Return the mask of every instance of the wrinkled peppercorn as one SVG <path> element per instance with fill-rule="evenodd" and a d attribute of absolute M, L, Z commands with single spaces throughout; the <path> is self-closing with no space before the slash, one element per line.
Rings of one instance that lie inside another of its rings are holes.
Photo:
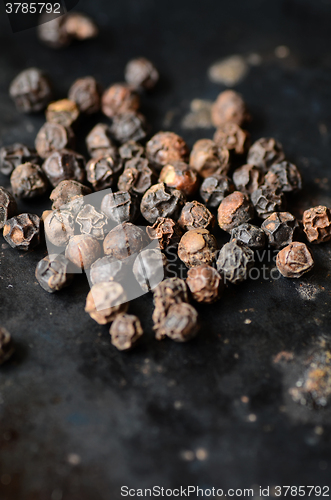
<path fill-rule="evenodd" d="M 217 244 L 215 237 L 205 229 L 195 229 L 189 231 L 184 234 L 179 243 L 178 250 L 178 256 L 184 263 L 188 267 L 194 267 L 202 264 L 206 264 L 210 265 L 214 261 Z"/>
<path fill-rule="evenodd" d="M 186 283 L 191 293 L 194 300 L 198 302 L 208 303 L 214 303 L 219 299 L 224 288 L 223 279 L 216 269 L 206 264 L 189 269 L 187 276 Z"/>
<path fill-rule="evenodd" d="M 0 148 L 0 172 L 5 175 L 10 175 L 15 168 L 20 165 L 24 163 L 39 163 L 39 158 L 36 151 L 30 148 L 23 144 L 19 143 L 16 143 L 11 145 Z"/>
<path fill-rule="evenodd" d="M 109 156 L 113 158 L 117 157 L 117 149 L 111 138 L 110 128 L 107 124 L 99 123 L 90 131 L 86 138 L 86 143 L 89 154 L 93 158 L 105 157 Z"/>
<path fill-rule="evenodd" d="M 146 226 L 146 232 L 151 240 L 158 240 L 159 246 L 162 251 L 171 244 L 177 245 L 182 235 L 182 232 L 178 224 L 174 220 L 169 218 L 159 217 L 156 221 L 153 226 Z"/>
<path fill-rule="evenodd" d="M 167 314 L 163 320 L 159 324 L 156 337 L 159 340 L 166 337 L 166 336 L 177 342 L 185 342 L 190 340 L 196 336 L 199 329 L 198 318 L 198 314 L 194 307 L 189 304 L 183 302 L 181 303 L 172 305 L 169 309 Z"/>
<path fill-rule="evenodd" d="M 248 164 L 252 164 L 261 168 L 265 173 L 273 164 L 282 162 L 285 158 L 285 156 L 282 145 L 279 142 L 272 138 L 261 138 L 254 143 L 250 148 L 248 152 L 247 161 Z"/>
<path fill-rule="evenodd" d="M 118 174 L 122 168 L 122 163 L 117 156 L 107 156 L 103 157 L 93 158 L 87 163 L 86 168 L 87 180 L 92 184 L 93 188 L 97 191 L 102 190 L 115 185 Z"/>
<path fill-rule="evenodd" d="M 257 214 L 260 218 L 264 219 L 268 217 L 274 212 L 278 212 L 283 210 L 285 206 L 285 201 L 283 193 L 277 188 L 275 189 L 269 185 L 263 184 L 256 190 L 251 194 L 251 200 L 253 204 Z"/>
<path fill-rule="evenodd" d="M 61 99 L 63 100 L 56 101 L 49 104 L 46 110 L 46 120 L 51 123 L 56 123 L 61 125 L 65 127 L 70 127 L 77 119 L 79 115 L 79 110 L 75 102 L 68 99 Z"/>
<path fill-rule="evenodd" d="M 224 175 L 219 174 L 215 174 L 210 177 L 207 177 L 203 182 L 200 189 L 200 195 L 205 204 L 209 207 L 217 208 L 226 196 L 231 193 L 235 189 L 230 179 Z"/>
<path fill-rule="evenodd" d="M 141 157 L 137 157 L 130 160 L 126 162 L 125 167 L 123 172 L 119 178 L 118 183 L 118 188 L 123 191 L 131 191 L 139 195 L 143 195 L 154 183 L 156 176 L 153 169 L 151 168 L 147 159 Z"/>
<path fill-rule="evenodd" d="M 301 175 L 296 166 L 286 161 L 271 166 L 265 177 L 265 184 L 270 185 L 274 187 L 285 193 L 290 192 L 296 192 L 301 190 L 302 186 L 302 180 Z"/>
<path fill-rule="evenodd" d="M 313 256 L 310 251 L 304 243 L 298 242 L 294 242 L 282 249 L 277 255 L 276 262 L 277 268 L 281 274 L 285 277 L 290 278 L 299 278 L 305 273 L 309 271 L 313 268 L 314 264 Z"/>
<path fill-rule="evenodd" d="M 125 191 L 119 191 L 110 193 L 104 196 L 101 203 L 101 211 L 111 220 L 118 224 L 126 222 L 134 222 L 137 218 L 139 214 L 139 201 L 137 197 L 132 193 Z"/>
<path fill-rule="evenodd" d="M 135 260 L 133 267 L 133 274 L 144 292 L 152 291 L 164 278 L 166 272 L 167 258 L 158 248 L 155 249 L 147 249 L 140 252 Z"/>
<path fill-rule="evenodd" d="M 154 324 L 153 328 L 156 332 L 156 338 L 160 340 L 165 337 L 159 334 L 158 329 L 160 324 L 167 314 L 171 306 L 183 302 L 188 302 L 188 293 L 187 286 L 184 280 L 177 278 L 168 278 L 159 283 L 153 290 L 153 300 L 155 308 L 152 316 Z"/>
<path fill-rule="evenodd" d="M 85 178 L 85 160 L 83 156 L 73 151 L 66 149 L 54 152 L 46 158 L 42 166 L 44 172 L 52 185 L 55 187 L 63 180 L 75 180 L 79 182 L 84 182 Z"/>
<path fill-rule="evenodd" d="M 231 235 L 231 239 L 233 240 L 235 239 L 243 243 L 253 250 L 259 250 L 264 248 L 266 243 L 266 236 L 264 230 L 256 226 L 252 225 L 248 223 L 245 223 L 238 226 L 232 230 Z"/>
<path fill-rule="evenodd" d="M 12 340 L 11 336 L 7 330 L 4 327 L 0 327 L 0 365 L 2 364 L 10 358 L 13 354 L 15 350 L 14 344 Z"/>
<path fill-rule="evenodd" d="M 187 161 L 189 154 L 189 150 L 187 145 L 181 137 L 172 132 L 158 132 L 146 143 L 146 155 L 148 159 L 157 170 L 161 170 L 163 166 L 170 164 L 175 161 Z"/>
<path fill-rule="evenodd" d="M 9 245 L 13 248 L 26 251 L 31 249 L 38 245 L 40 241 L 40 220 L 38 216 L 34 214 L 25 213 L 15 216 L 7 220 L 3 229 L 3 236 Z"/>
<path fill-rule="evenodd" d="M 221 174 L 227 174 L 230 168 L 230 155 L 228 150 L 219 148 L 214 141 L 207 139 L 200 139 L 194 145 L 190 157 L 189 165 L 203 177 L 206 178 L 216 173 Z"/>
<path fill-rule="evenodd" d="M 20 73 L 11 83 L 9 91 L 11 97 L 14 101 L 18 111 L 25 113 L 33 113 L 38 112 L 44 109 L 52 99 L 52 89 L 49 80 L 43 73 L 43 72 L 36 68 L 29 68 Z"/>
<path fill-rule="evenodd" d="M 25 163 L 15 168 L 11 175 L 10 181 L 13 193 L 17 198 L 32 198 L 43 195 L 47 190 L 49 185 L 46 177 L 42 169 L 37 165 L 30 163 Z"/>
<path fill-rule="evenodd" d="M 73 274 L 68 272 L 69 261 L 61 254 L 51 254 L 42 259 L 38 264 L 36 268 L 35 275 L 41 287 L 46 291 L 50 293 L 53 293 L 62 289 L 70 284 L 73 278 Z"/>
<path fill-rule="evenodd" d="M 147 124 L 146 119 L 142 114 L 131 111 L 125 113 L 120 115 L 116 115 L 113 119 L 113 123 L 111 127 L 111 132 L 117 141 L 124 143 L 130 140 L 137 141 L 144 139 L 146 137 L 148 128 Z"/>
<path fill-rule="evenodd" d="M 126 265 L 123 261 L 112 258 L 108 256 L 97 259 L 91 266 L 90 271 L 90 280 L 93 286 L 98 283 L 110 281 L 114 280 L 115 281 L 120 282 L 124 276 L 126 272 Z"/>
<path fill-rule="evenodd" d="M 331 239 L 331 213 L 330 209 L 325 206 L 316 206 L 305 211 L 303 215 L 303 228 L 309 242 L 312 243 L 320 243 L 328 241 Z"/>
<path fill-rule="evenodd" d="M 96 238 L 90 235 L 84 234 L 76 235 L 71 237 L 68 243 L 65 251 L 65 255 L 67 259 L 68 259 L 79 268 L 84 270 L 89 269 L 94 262 L 101 256 L 102 252 L 101 246 Z"/>
<path fill-rule="evenodd" d="M 195 194 L 199 187 L 199 179 L 197 173 L 184 162 L 178 161 L 165 165 L 161 170 L 159 178 L 159 182 L 163 182 L 168 188 L 174 188 L 179 190 L 185 195 L 189 197 Z"/>
<path fill-rule="evenodd" d="M 4 188 L 0 186 L 0 229 L 3 228 L 7 220 L 13 217 L 17 214 L 17 205 L 15 200 L 11 193 Z"/>
<path fill-rule="evenodd" d="M 227 282 L 235 284 L 242 282 L 248 278 L 250 269 L 253 267 L 254 261 L 254 252 L 245 244 L 238 240 L 235 239 L 225 244 L 220 251 L 216 263 L 217 269 L 223 276 L 225 284 Z"/>
<path fill-rule="evenodd" d="M 102 98 L 101 104 L 102 112 L 107 116 L 111 118 L 132 111 L 134 112 L 138 110 L 140 106 L 140 100 L 139 96 L 135 90 L 130 86 L 124 83 L 119 83 L 111 86 L 103 93 Z"/>
<path fill-rule="evenodd" d="M 43 126 L 39 131 L 36 137 L 35 144 L 36 149 L 38 153 L 41 158 L 46 159 L 49 155 L 55 151 L 74 147 L 75 139 L 74 133 L 71 128 L 67 128 L 59 124 L 46 122 Z"/>
<path fill-rule="evenodd" d="M 130 141 L 125 142 L 119 149 L 119 153 L 120 157 L 124 160 L 130 160 L 137 157 L 141 157 L 144 153 L 144 147 L 140 144 L 135 141 L 130 140 Z"/>
<path fill-rule="evenodd" d="M 143 216 L 148 222 L 153 223 L 157 220 L 158 217 L 169 217 L 177 220 L 185 201 L 184 196 L 181 191 L 174 189 L 167 188 L 163 183 L 158 183 L 147 190 L 142 199 L 140 209 Z"/>
<path fill-rule="evenodd" d="M 74 236 L 75 232 L 75 221 L 73 216 L 71 212 L 66 210 L 55 210 L 45 217 L 44 222 L 44 229 L 46 238 L 54 245 L 60 247 L 64 247 L 69 241 L 70 237 Z"/>
<path fill-rule="evenodd" d="M 220 127 L 227 123 L 234 123 L 237 125 L 241 126 L 242 124 L 250 119 L 247 109 L 246 105 L 241 95 L 236 92 L 232 90 L 226 90 L 219 94 L 215 102 L 212 107 L 211 118 L 212 116 L 212 121 L 215 127 Z"/>
<path fill-rule="evenodd" d="M 93 285 L 87 297 L 85 310 L 90 316 L 94 320 L 101 325 L 106 324 L 114 320 L 118 315 L 127 311 L 128 307 L 127 300 L 127 296 L 121 285 L 113 280 L 108 282 L 103 282 Z"/>
<path fill-rule="evenodd" d="M 68 96 L 70 100 L 75 102 L 80 112 L 90 115 L 96 113 L 100 110 L 101 100 L 101 87 L 97 82 L 94 77 L 88 76 L 76 80 L 69 89 Z"/>
<path fill-rule="evenodd" d="M 230 233 L 232 229 L 244 223 L 249 221 L 253 218 L 254 214 L 254 210 L 252 205 L 247 195 L 238 191 L 235 191 L 224 198 L 218 208 L 218 223 L 221 229 Z"/>
<path fill-rule="evenodd" d="M 210 229 L 214 226 L 215 222 L 215 218 L 207 208 L 206 206 L 199 202 L 194 200 L 194 201 L 186 203 L 182 209 L 181 214 L 178 220 L 178 224 L 185 230 L 197 229 L 198 228 Z"/>
<path fill-rule="evenodd" d="M 264 176 L 260 168 L 250 164 L 246 164 L 235 170 L 233 174 L 233 181 L 237 190 L 242 192 L 246 194 L 251 194 L 263 184 Z"/>
<path fill-rule="evenodd" d="M 64 28 L 66 32 L 69 36 L 73 38 L 81 41 L 89 39 L 94 38 L 98 35 L 98 29 L 96 25 L 91 18 L 84 14 L 79 12 L 70 12 L 65 15 L 63 20 L 64 24 Z"/>
<path fill-rule="evenodd" d="M 136 253 L 139 253 L 147 244 L 147 238 L 145 232 L 140 228 L 128 222 L 125 222 L 117 226 L 108 233 L 103 243 L 103 246 L 105 255 L 109 255 L 114 258 L 121 260 L 125 259 Z"/>
<path fill-rule="evenodd" d="M 59 183 L 53 190 L 50 195 L 50 199 L 53 203 L 51 208 L 54 210 L 62 208 L 67 208 L 71 211 L 73 210 L 74 212 L 81 208 L 84 202 L 83 197 L 92 193 L 90 188 L 76 181 L 72 180 L 64 180 Z"/>
<path fill-rule="evenodd" d="M 157 70 L 153 63 L 144 57 L 139 57 L 141 58 L 134 59 L 128 62 L 125 69 L 125 79 L 128 84 L 135 88 L 139 89 L 143 88 L 144 89 L 150 90 L 154 88 L 159 79 L 159 75 Z"/>
<path fill-rule="evenodd" d="M 119 314 L 114 320 L 110 328 L 109 332 L 111 336 L 111 342 L 117 349 L 121 351 L 130 349 L 136 344 L 139 339 L 143 334 L 143 330 L 139 319 L 137 316 L 126 314 Z"/>
<path fill-rule="evenodd" d="M 247 131 L 240 128 L 237 124 L 233 123 L 228 123 L 217 129 L 213 137 L 214 141 L 218 147 L 224 150 L 227 150 L 238 155 L 243 155 L 247 150 L 249 146 L 250 139 L 250 135 Z"/>
<path fill-rule="evenodd" d="M 261 227 L 265 232 L 268 238 L 270 245 L 278 249 L 290 244 L 298 237 L 299 231 L 299 224 L 293 215 L 288 212 L 275 212 L 268 217 L 263 223 Z"/>
<path fill-rule="evenodd" d="M 109 226 L 107 217 L 102 213 L 96 210 L 95 207 L 87 203 L 80 211 L 77 215 L 76 221 L 80 227 L 80 232 L 83 234 L 88 234 L 94 237 L 99 240 L 104 240 L 105 236 L 109 231 Z"/>

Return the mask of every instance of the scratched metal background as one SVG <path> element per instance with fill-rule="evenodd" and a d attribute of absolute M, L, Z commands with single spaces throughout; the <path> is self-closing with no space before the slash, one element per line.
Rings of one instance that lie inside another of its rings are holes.
<path fill-rule="evenodd" d="M 294 404 L 287 391 L 303 373 L 301 358 L 321 336 L 330 337 L 330 296 L 331 244 L 314 248 L 315 271 L 300 280 L 254 280 L 228 290 L 217 305 L 199 307 L 203 327 L 198 338 L 185 346 L 166 341 L 158 343 L 153 339 L 150 295 L 135 300 L 130 310 L 140 316 L 146 332 L 142 346 L 128 354 L 120 354 L 111 346 L 106 327 L 97 326 L 83 311 L 88 285 L 83 276 L 77 276 L 73 286 L 57 295 L 49 295 L 36 284 L 33 271 L 44 250 L 23 254 L 0 245 L 0 323 L 11 332 L 18 346 L 14 359 L 0 369 L 0 500 L 117 500 L 121 485 L 146 488 L 156 484 L 166 487 L 193 484 L 202 487 L 247 488 L 253 485 L 302 484 L 330 485 L 330 409 L 312 410 Z M 212 137 L 213 130 L 184 130 L 181 124 L 193 98 L 214 99 L 223 86 L 209 82 L 206 69 L 216 60 L 229 55 L 257 53 L 262 59 L 236 88 L 243 93 L 255 118 L 250 127 L 253 137 L 274 136 L 282 142 L 289 158 L 299 165 L 305 180 L 305 193 L 296 203 L 298 213 L 314 203 L 330 204 L 331 50 L 330 18 L 331 2 L 326 0 L 256 0 L 244 1 L 202 0 L 120 0 L 81 0 L 79 8 L 95 17 L 102 30 L 99 39 L 56 52 L 39 45 L 34 29 L 12 35 L 2 2 L 0 6 L 0 145 L 20 141 L 31 145 L 44 117 L 19 116 L 6 92 L 11 79 L 26 66 L 37 66 L 46 70 L 54 80 L 58 97 L 64 96 L 72 80 L 92 73 L 105 85 L 122 80 L 125 62 L 138 54 L 153 59 L 163 75 L 156 91 L 144 99 L 144 109 L 155 131 L 164 127 L 166 114 L 169 128 L 183 135 L 191 146 L 197 138 Z M 295 358 L 290 363 L 274 364 L 273 357 L 282 351 L 292 352 Z M 279 44 L 288 46 L 291 54 L 285 59 L 276 58 L 274 50 Z M 41 213 L 41 203 L 21 204 L 21 209 Z M 94 124 L 88 120 L 82 135 Z M 8 179 L 1 178 L 1 184 L 8 185 Z"/>

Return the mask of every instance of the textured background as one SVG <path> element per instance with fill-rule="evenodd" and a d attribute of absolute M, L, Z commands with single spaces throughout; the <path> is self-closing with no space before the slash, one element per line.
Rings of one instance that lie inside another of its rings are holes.
<path fill-rule="evenodd" d="M 135 300 L 130 310 L 140 316 L 146 332 L 142 345 L 130 353 L 119 353 L 111 346 L 106 327 L 97 326 L 83 311 L 88 285 L 84 276 L 77 276 L 73 286 L 55 296 L 46 294 L 34 280 L 34 267 L 44 253 L 43 249 L 25 254 L 8 248 L 0 242 L 0 319 L 18 343 L 16 356 L 0 369 L 0 500 L 107 500 L 120 498 L 119 487 L 124 484 L 134 487 L 197 485 L 201 487 L 248 488 L 254 485 L 322 485 L 330 483 L 330 410 L 311 410 L 294 403 L 288 393 L 303 372 L 302 360 L 321 336 L 328 337 L 330 324 L 330 244 L 314 249 L 316 264 L 313 273 L 299 280 L 257 280 L 227 290 L 219 304 L 198 307 L 203 327 L 198 338 L 185 346 L 166 341 L 158 343 L 153 339 L 150 295 Z M 8 84 L 21 69 L 34 65 L 46 70 L 54 80 L 58 97 L 64 96 L 74 79 L 91 73 L 105 85 L 122 80 L 125 62 L 140 54 L 153 59 L 163 76 L 157 90 L 143 101 L 145 111 L 155 131 L 167 127 L 183 135 L 191 146 L 200 137 L 212 137 L 213 130 L 185 130 L 181 124 L 193 98 L 214 99 L 224 87 L 209 82 L 206 69 L 215 61 L 231 54 L 260 54 L 261 64 L 251 67 L 247 76 L 236 88 L 243 94 L 254 116 L 250 129 L 254 138 L 271 135 L 281 141 L 289 158 L 300 166 L 305 180 L 305 192 L 297 203 L 298 211 L 318 203 L 330 204 L 330 151 L 331 101 L 330 0 L 241 1 L 143 0 L 80 0 L 79 9 L 91 14 L 102 28 L 99 39 L 56 52 L 39 45 L 34 29 L 12 35 L 2 2 L 0 6 L 0 145 L 21 141 L 31 145 L 44 117 L 19 116 L 8 98 Z M 273 357 L 284 350 L 294 353 L 294 360 L 288 363 L 274 363 Z M 283 59 L 275 57 L 276 46 L 288 45 L 291 55 Z M 41 214 L 41 203 L 31 203 L 20 208 Z M 86 122 L 83 134 L 93 126 L 93 120 Z"/>

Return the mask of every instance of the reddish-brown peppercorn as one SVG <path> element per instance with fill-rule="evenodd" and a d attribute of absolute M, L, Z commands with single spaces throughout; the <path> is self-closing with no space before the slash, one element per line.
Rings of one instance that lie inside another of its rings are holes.
<path fill-rule="evenodd" d="M 26 251 L 31 249 L 38 245 L 40 241 L 40 220 L 38 216 L 34 214 L 24 213 L 7 220 L 3 229 L 3 236 L 9 245 L 13 248 Z"/>
<path fill-rule="evenodd" d="M 260 168 L 250 164 L 246 164 L 235 170 L 233 174 L 233 181 L 237 190 L 247 194 L 251 194 L 263 184 L 264 176 Z"/>
<path fill-rule="evenodd" d="M 220 127 L 227 123 L 234 123 L 240 126 L 242 124 L 250 119 L 245 103 L 242 98 L 240 94 L 232 90 L 226 90 L 219 94 L 219 95 L 212 107 L 212 121 L 215 127 Z"/>
<path fill-rule="evenodd" d="M 85 310 L 90 316 L 93 319 L 98 323 L 102 325 L 106 324 L 114 320 L 118 315 L 127 311 L 128 307 L 127 296 L 121 285 L 113 280 L 108 282 L 103 282 L 93 285 L 87 297 Z"/>
<path fill-rule="evenodd" d="M 190 166 L 199 173 L 202 177 L 206 178 L 216 173 L 226 175 L 230 168 L 230 155 L 228 150 L 219 148 L 214 141 L 207 139 L 201 139 L 194 144 L 190 157 Z"/>
<path fill-rule="evenodd" d="M 263 223 L 261 227 L 267 235 L 270 245 L 278 249 L 283 247 L 291 243 L 296 239 L 299 234 L 299 224 L 293 215 L 288 212 L 275 212 L 268 217 Z"/>
<path fill-rule="evenodd" d="M 159 324 L 156 337 L 159 340 L 167 336 L 168 337 L 177 342 L 185 342 L 190 340 L 197 335 L 199 328 L 197 311 L 189 304 L 183 302 L 181 303 L 172 305 L 169 309 L 167 314 Z"/>
<path fill-rule="evenodd" d="M 141 88 L 145 89 L 150 90 L 154 88 L 159 79 L 159 75 L 157 70 L 151 61 L 143 57 L 139 57 L 141 58 L 134 59 L 128 62 L 125 69 L 125 79 L 128 84 L 135 88 Z"/>
<path fill-rule="evenodd" d="M 7 220 L 13 217 L 17 214 L 17 205 L 15 200 L 11 193 L 4 188 L 0 186 L 0 229 L 3 228 Z"/>
<path fill-rule="evenodd" d="M 46 120 L 51 123 L 56 123 L 61 125 L 65 127 L 70 127 L 77 119 L 79 115 L 79 110 L 75 102 L 68 99 L 64 99 L 50 103 L 46 110 Z"/>
<path fill-rule="evenodd" d="M 109 156 L 113 157 L 117 157 L 117 149 L 111 138 L 111 133 L 110 128 L 107 124 L 99 123 L 90 131 L 86 138 L 86 142 L 87 148 L 89 153 L 92 158 L 105 157 Z"/>
<path fill-rule="evenodd" d="M 159 178 L 159 182 L 163 182 L 167 187 L 177 189 L 187 196 L 193 196 L 199 188 L 199 180 L 196 172 L 184 162 L 178 161 L 170 164 L 165 165 L 161 170 Z"/>
<path fill-rule="evenodd" d="M 128 222 L 126 222 L 117 226 L 108 233 L 104 241 L 103 246 L 105 255 L 108 255 L 117 259 L 122 260 L 132 255 L 141 251 L 147 244 L 147 238 L 145 232 L 140 228 Z"/>
<path fill-rule="evenodd" d="M 214 261 L 217 244 L 215 237 L 205 229 L 195 229 L 189 231 L 184 234 L 179 243 L 178 250 L 178 257 L 184 262 L 187 267 L 194 267 L 202 264 L 206 264 L 210 265 Z"/>
<path fill-rule="evenodd" d="M 147 159 L 140 157 L 136 157 L 126 162 L 125 167 L 123 172 L 119 178 L 118 183 L 118 189 L 124 191 L 132 191 L 138 195 L 142 195 L 153 185 L 156 178 L 154 170 L 150 165 Z"/>
<path fill-rule="evenodd" d="M 299 278 L 305 273 L 309 271 L 313 268 L 314 262 L 312 255 L 310 251 L 304 243 L 298 242 L 294 242 L 282 249 L 277 255 L 276 262 L 277 268 L 282 275 L 289 278 Z"/>
<path fill-rule="evenodd" d="M 49 155 L 55 151 L 74 147 L 75 139 L 74 133 L 71 128 L 67 128 L 59 124 L 46 122 L 42 128 L 39 131 L 36 137 L 35 144 L 36 149 L 38 153 L 41 158 L 46 159 Z"/>
<path fill-rule="evenodd" d="M 273 164 L 281 162 L 285 159 L 285 155 L 281 144 L 273 138 L 262 138 L 253 143 L 248 152 L 247 161 L 248 164 L 252 164 L 261 168 L 265 173 Z"/>
<path fill-rule="evenodd" d="M 157 339 L 160 340 L 165 336 L 159 334 L 158 329 L 160 324 L 166 316 L 171 306 L 183 302 L 188 302 L 188 293 L 187 286 L 184 280 L 177 278 L 167 278 L 157 285 L 153 291 L 153 299 L 155 308 L 152 316 L 154 324 L 153 330 L 155 330 Z"/>
<path fill-rule="evenodd" d="M 42 168 L 51 184 L 55 187 L 63 180 L 75 180 L 82 183 L 85 179 L 85 160 L 83 156 L 71 150 L 65 149 L 63 150 L 53 152 L 45 161 L 42 166 Z"/>
<path fill-rule="evenodd" d="M 271 186 L 263 184 L 256 190 L 251 194 L 251 200 L 253 204 L 257 214 L 260 218 L 264 219 L 268 217 L 275 212 L 279 212 L 283 210 L 285 206 L 285 199 L 283 193 L 279 189 L 275 189 Z"/>
<path fill-rule="evenodd" d="M 244 130 L 234 123 L 228 123 L 217 129 L 214 135 L 214 141 L 219 148 L 227 150 L 234 153 L 238 155 L 243 155 L 247 150 L 249 146 L 250 138 L 250 134 L 245 130 Z"/>
<path fill-rule="evenodd" d="M 64 16 L 63 22 L 64 24 L 64 28 L 68 36 L 81 41 L 89 39 L 94 38 L 98 35 L 99 31 L 96 25 L 91 18 L 84 14 L 79 12 L 70 12 Z"/>
<path fill-rule="evenodd" d="M 43 195 L 47 190 L 49 185 L 46 177 L 42 169 L 37 165 L 30 163 L 25 163 L 15 168 L 11 175 L 10 181 L 14 196 L 25 199 L 28 198 L 32 198 Z"/>
<path fill-rule="evenodd" d="M 34 113 L 43 110 L 49 103 L 52 97 L 52 91 L 50 83 L 47 77 L 43 73 L 43 72 L 36 68 L 29 68 L 20 73 L 12 82 L 10 86 L 9 93 L 19 111 L 25 113 Z"/>
<path fill-rule="evenodd" d="M 140 100 L 139 96 L 132 87 L 124 83 L 119 83 L 111 86 L 103 93 L 102 98 L 101 105 L 102 111 L 107 117 L 113 118 L 114 116 L 129 112 L 130 111 L 138 111 L 140 104 Z"/>
<path fill-rule="evenodd" d="M 148 236 L 152 241 L 158 239 L 160 249 L 163 250 L 171 244 L 178 244 L 179 241 L 182 235 L 182 232 L 178 224 L 174 220 L 169 218 L 159 217 L 156 221 L 153 226 L 146 226 L 146 232 Z"/>
<path fill-rule="evenodd" d="M 178 223 L 183 229 L 188 230 L 195 229 L 199 228 L 210 229 L 214 226 L 215 222 L 215 217 L 211 213 L 206 207 L 206 206 L 199 202 L 194 200 L 194 201 L 186 203 L 183 208 L 180 216 L 178 220 Z"/>
<path fill-rule="evenodd" d="M 157 132 L 148 142 L 146 146 L 146 155 L 149 160 L 156 169 L 160 170 L 166 165 L 176 161 L 187 161 L 189 154 L 188 146 L 182 138 L 173 132 Z"/>
<path fill-rule="evenodd" d="M 305 211 L 303 215 L 303 223 L 304 231 L 310 243 L 320 243 L 328 241 L 331 239 L 331 213 L 330 209 L 325 206 L 317 206 Z"/>
<path fill-rule="evenodd" d="M 92 193 L 90 188 L 76 181 L 72 180 L 64 180 L 59 183 L 53 190 L 50 195 L 50 199 L 53 203 L 51 208 L 54 210 L 62 208 L 67 208 L 71 210 L 71 208 L 80 207 L 83 203 L 83 197 Z M 69 205 L 68 208 L 64 206 Z"/>
<path fill-rule="evenodd" d="M 218 223 L 221 229 L 230 233 L 232 229 L 244 223 L 249 221 L 253 218 L 254 214 L 254 209 L 247 195 L 238 191 L 236 191 L 225 197 L 219 206 L 218 211 Z"/>
<path fill-rule="evenodd" d="M 126 314 L 119 314 L 115 319 L 110 328 L 109 332 L 111 336 L 111 342 L 117 349 L 121 351 L 130 349 L 136 344 L 139 339 L 143 334 L 143 330 L 139 319 L 137 316 Z"/>
<path fill-rule="evenodd" d="M 102 252 L 101 246 L 97 239 L 92 236 L 86 234 L 82 234 L 71 237 L 65 251 L 65 255 L 67 259 L 68 259 L 79 268 L 86 270 L 101 256 Z"/>
<path fill-rule="evenodd" d="M 167 188 L 163 183 L 158 183 L 147 190 L 142 199 L 140 207 L 142 216 L 149 222 L 154 223 L 158 217 L 170 217 L 176 220 L 179 216 L 185 201 L 183 193 L 179 190 Z"/>
<path fill-rule="evenodd" d="M 215 268 L 205 264 L 189 269 L 187 276 L 186 283 L 191 292 L 193 299 L 198 302 L 209 303 L 213 303 L 219 299 L 224 288 L 223 280 L 221 276 Z"/>
<path fill-rule="evenodd" d="M 90 114 L 96 113 L 100 110 L 101 98 L 101 91 L 100 86 L 94 78 L 90 76 L 78 79 L 72 84 L 69 90 L 68 97 L 70 100 L 75 102 L 78 108 L 81 113 Z"/>

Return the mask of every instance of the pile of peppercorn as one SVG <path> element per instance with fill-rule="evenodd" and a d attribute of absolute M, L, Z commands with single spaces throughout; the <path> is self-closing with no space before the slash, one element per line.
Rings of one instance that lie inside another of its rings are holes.
<path fill-rule="evenodd" d="M 243 128 L 251 119 L 242 97 L 232 90 L 221 92 L 212 108 L 212 121 L 216 128 L 214 139 L 201 139 L 195 143 L 191 152 L 183 138 L 172 132 L 158 132 L 147 141 L 148 128 L 145 117 L 140 113 L 140 92 L 154 88 L 160 76 L 151 61 L 142 58 L 129 61 L 125 73 L 126 83 L 116 83 L 104 91 L 94 77 L 81 78 L 73 83 L 66 98 L 52 103 L 52 88 L 48 79 L 39 69 L 31 68 L 18 75 L 10 86 L 10 94 L 21 112 L 37 112 L 46 108 L 46 122 L 37 134 L 34 151 L 21 143 L 6 146 L 0 149 L 0 172 L 10 176 L 11 192 L 0 186 L 0 222 L 5 240 L 14 248 L 27 251 L 40 243 L 42 225 L 46 237 L 59 251 L 44 258 L 37 264 L 36 277 L 41 286 L 50 293 L 60 290 L 72 280 L 72 264 L 88 273 L 92 287 L 87 297 L 85 309 L 98 324 L 111 324 L 110 331 L 112 342 L 120 351 L 131 348 L 143 333 L 139 318 L 128 313 L 127 292 L 121 283 L 123 274 L 130 269 L 144 292 L 153 291 L 155 309 L 153 315 L 155 335 L 158 340 L 168 337 L 180 343 L 193 338 L 198 332 L 198 314 L 189 301 L 212 303 L 219 299 L 226 285 L 240 283 L 248 277 L 255 260 L 255 253 L 268 244 L 278 251 L 276 265 L 282 276 L 297 279 L 314 266 L 313 256 L 301 238 L 306 237 L 309 243 L 320 243 L 331 239 L 331 214 L 328 207 L 318 206 L 305 211 L 301 222 L 286 210 L 286 196 L 300 191 L 303 182 L 296 166 L 287 161 L 281 144 L 272 138 L 262 138 L 251 145 L 249 133 Z M 75 151 L 75 137 L 81 117 L 100 111 L 111 120 L 111 125 L 99 122 L 85 138 L 90 160 Z M 52 210 L 45 211 L 40 219 L 36 214 L 17 214 L 16 198 L 30 198 L 42 195 L 51 188 Z M 177 249 L 178 257 L 188 268 L 186 281 L 177 277 L 157 280 L 160 268 L 166 277 L 167 251 L 171 246 Z M 230 234 L 230 241 L 219 248 L 212 232 L 216 218 L 220 228 Z M 108 188 L 113 190 L 104 195 L 98 208 L 86 202 L 88 195 Z M 149 224 L 142 229 L 134 224 L 140 214 Z M 157 241 L 158 248 L 146 248 L 153 239 Z M 250 222 L 261 219 L 261 227 Z M 9 336 L 3 335 L 7 346 Z"/>

